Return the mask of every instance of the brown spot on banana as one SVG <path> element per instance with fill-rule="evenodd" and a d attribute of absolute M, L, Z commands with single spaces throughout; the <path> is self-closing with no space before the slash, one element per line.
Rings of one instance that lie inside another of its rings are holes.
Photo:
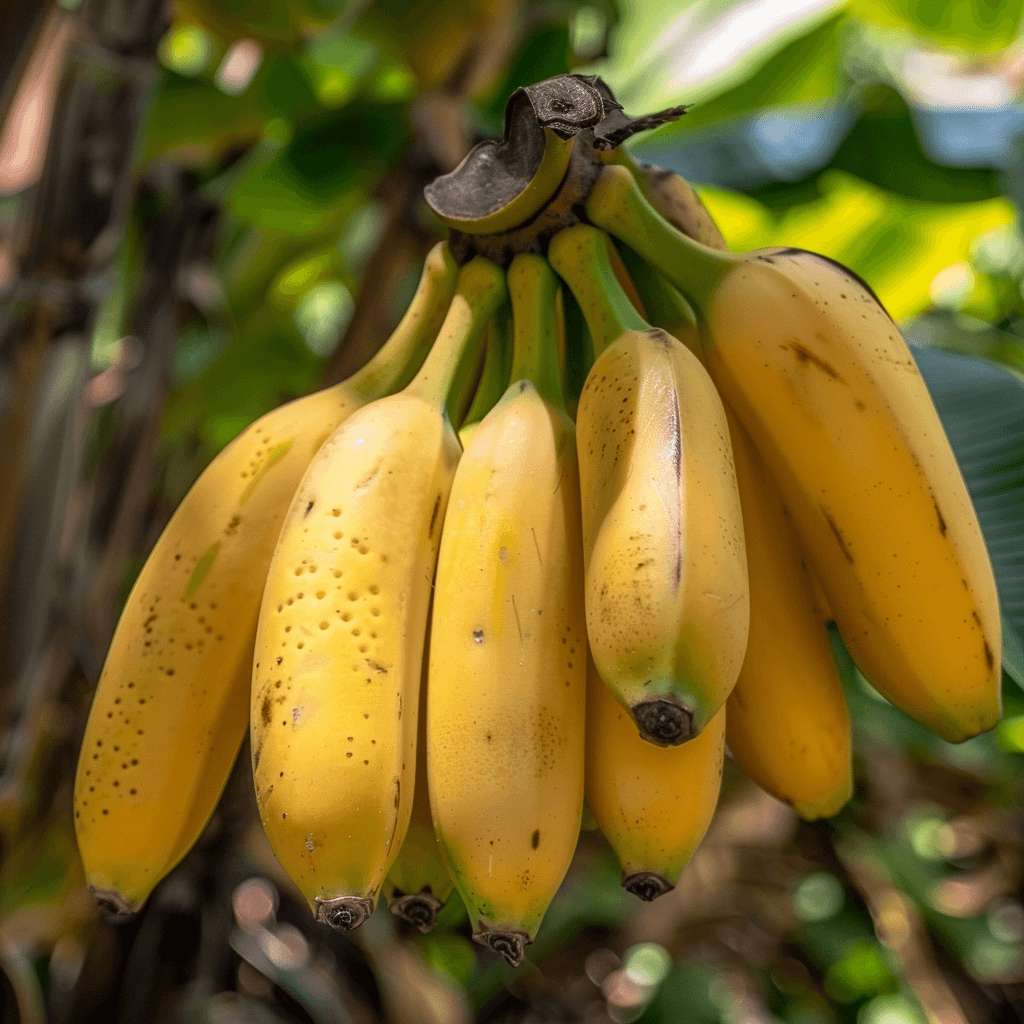
<path fill-rule="evenodd" d="M 852 554 L 849 550 L 845 539 L 837 524 L 830 513 L 824 507 L 819 505 L 820 510 L 841 549 L 844 556 L 851 565 L 855 561 Z"/>
<path fill-rule="evenodd" d="M 801 364 L 809 363 L 817 367 L 835 380 L 845 383 L 839 373 L 830 363 L 818 356 L 796 340 L 792 340 L 788 346 L 794 353 Z"/>
<path fill-rule="evenodd" d="M 439 511 L 441 499 L 441 495 L 439 493 L 436 498 L 431 518 L 428 534 L 428 538 L 432 538 Z"/>
<path fill-rule="evenodd" d="M 945 536 L 947 532 L 947 526 L 938 504 L 937 500 L 933 497 L 933 504 L 938 520 L 939 528 L 942 535 Z"/>

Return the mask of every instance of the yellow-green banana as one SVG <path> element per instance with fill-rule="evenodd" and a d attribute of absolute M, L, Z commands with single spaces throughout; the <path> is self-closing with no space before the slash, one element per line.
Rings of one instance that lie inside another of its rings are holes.
<path fill-rule="evenodd" d="M 624 706 L 631 710 L 642 738 L 670 746 L 693 738 L 723 705 L 738 675 L 747 639 L 749 602 L 741 511 L 725 414 L 716 390 L 697 357 L 670 335 L 643 322 L 611 272 L 604 233 L 582 223 L 558 233 L 549 246 L 549 260 L 573 291 L 583 311 L 598 353 L 581 395 L 577 423 L 585 550 L 587 624 L 591 650 L 600 674 Z"/>
<path fill-rule="evenodd" d="M 563 413 L 556 343 L 556 278 L 541 256 L 519 255 L 507 273 L 513 308 L 515 344 L 512 384 L 475 433 L 458 467 L 442 536 L 434 598 L 428 692 L 428 777 L 436 831 L 450 872 L 470 914 L 475 938 L 518 965 L 567 869 L 577 841 L 583 796 L 584 699 L 586 643 L 578 477 L 572 421 Z"/>
<path fill-rule="evenodd" d="M 718 800 L 723 762 L 726 707 L 719 708 L 699 736 L 673 749 L 660 749 L 638 737 L 633 721 L 602 680 L 591 659 L 588 670 L 586 752 L 586 803 L 616 854 L 622 870 L 622 886 L 646 902 L 670 891 L 709 827 Z"/>
<path fill-rule="evenodd" d="M 773 796 L 788 803 L 806 820 L 836 814 L 852 795 L 851 724 L 843 688 L 834 661 L 825 625 L 816 611 L 809 577 L 803 566 L 795 532 L 778 490 L 738 420 L 727 410 L 742 507 L 750 583 L 750 629 L 746 652 L 737 683 L 727 701 L 726 736 L 730 751 L 751 778 Z"/>
<path fill-rule="evenodd" d="M 290 403 L 263 416 L 228 445 L 203 472 L 179 506 L 149 556 L 125 604 L 96 691 L 82 746 L 75 788 L 75 825 L 87 879 L 99 901 L 120 912 L 137 911 L 154 887 L 185 855 L 211 816 L 246 732 L 254 635 L 265 576 L 285 512 L 303 473 L 328 434 L 356 409 L 409 381 L 436 335 L 452 295 L 457 269 L 444 244 L 429 253 L 417 294 L 391 339 L 363 370 L 341 384 Z"/>
<path fill-rule="evenodd" d="M 1001 715 L 1001 627 L 994 577 L 976 515 L 941 423 L 909 348 L 875 296 L 853 273 L 826 258 L 798 249 L 776 249 L 733 255 L 702 247 L 671 227 L 647 204 L 625 167 L 606 166 L 586 203 L 589 219 L 624 240 L 679 288 L 697 310 L 708 369 L 726 400 L 744 424 L 781 489 L 848 649 L 866 677 L 883 695 L 945 739 L 956 742 L 991 728 Z"/>
<path fill-rule="evenodd" d="M 271 847 L 320 920 L 346 930 L 367 918 L 407 829 L 414 792 L 419 688 L 424 638 L 436 554 L 451 483 L 461 451 L 446 409 L 450 395 L 459 393 L 458 378 L 471 371 L 483 326 L 504 297 L 504 273 L 479 256 L 460 269 L 455 294 L 434 346 L 414 380 L 403 391 L 365 406 L 341 425 L 317 452 L 291 503 L 268 572 L 257 632 L 251 706 L 253 772 L 258 804 Z"/>

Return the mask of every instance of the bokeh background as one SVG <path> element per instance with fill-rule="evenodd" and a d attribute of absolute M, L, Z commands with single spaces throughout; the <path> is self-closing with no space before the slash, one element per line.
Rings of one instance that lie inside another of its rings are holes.
<path fill-rule="evenodd" d="M 178 1022 L 685 1021 L 691 1024 L 973 1024 L 1024 1019 L 1024 655 L 1024 242 L 1018 217 L 1024 195 L 1023 0 L 175 0 L 68 0 L 5 6 L 0 15 L 0 675 L 0 1008 L 5 1022 Z M 996 566 L 1006 626 L 1004 722 L 992 733 L 952 747 L 893 709 L 860 678 L 834 637 L 855 723 L 856 799 L 835 819 L 808 825 L 755 787 L 729 759 L 716 821 L 674 892 L 647 906 L 622 892 L 612 853 L 597 832 L 584 832 L 571 870 L 522 969 L 515 973 L 473 943 L 456 896 L 432 935 L 403 932 L 381 913 L 350 939 L 317 928 L 270 854 L 256 817 L 246 750 L 203 840 L 130 923 L 101 918 L 83 885 L 69 810 L 77 747 L 108 640 L 135 574 L 176 504 L 210 458 L 246 424 L 281 402 L 347 376 L 383 341 L 406 307 L 426 251 L 444 232 L 422 202 L 422 185 L 453 167 L 477 139 L 500 134 L 503 105 L 513 88 L 569 71 L 600 72 L 632 115 L 692 103 L 681 121 L 630 141 L 634 154 L 692 179 L 733 248 L 802 245 L 847 263 L 871 284 L 913 343 L 973 493 Z"/>

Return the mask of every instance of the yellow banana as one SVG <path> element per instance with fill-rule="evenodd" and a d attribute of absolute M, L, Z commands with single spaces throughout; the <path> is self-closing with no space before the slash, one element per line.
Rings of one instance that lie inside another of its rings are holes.
<path fill-rule="evenodd" d="M 413 382 L 401 392 L 365 406 L 339 427 L 317 452 L 289 508 L 267 577 L 257 632 L 251 706 L 253 772 L 264 829 L 278 860 L 311 904 L 317 919 L 342 929 L 356 928 L 369 914 L 408 826 L 414 792 L 419 688 L 425 628 L 441 527 L 460 448 L 445 407 L 471 363 L 484 325 L 504 296 L 504 273 L 492 263 L 477 257 L 459 271 L 456 292 L 434 346 Z"/>
<path fill-rule="evenodd" d="M 606 166 L 586 203 L 589 218 L 625 241 L 683 292 L 697 310 L 709 373 L 750 434 L 779 486 L 847 646 L 864 675 L 884 696 L 945 739 L 957 742 L 993 727 L 1001 715 L 1001 626 L 994 578 L 977 517 L 936 411 L 907 345 L 873 293 L 853 273 L 825 258 L 799 249 L 775 249 L 735 255 L 704 248 L 671 227 L 646 203 L 626 168 Z"/>
<path fill-rule="evenodd" d="M 599 675 L 592 659 L 588 659 L 586 751 L 586 795 L 588 807 L 614 850 L 622 870 L 622 886 L 646 902 L 671 890 L 711 823 L 720 790 L 727 708 L 719 708 L 699 736 L 673 749 L 660 749 L 638 737 L 633 721 Z"/>
<path fill-rule="evenodd" d="M 726 406 L 743 518 L 750 590 L 750 629 L 744 661 L 735 686 L 728 699 L 726 738 L 733 756 L 763 789 L 791 805 L 804 819 L 834 815 L 850 797 L 852 790 L 850 718 L 842 685 L 832 655 L 814 578 L 800 551 L 796 534 L 777 488 L 741 424 Z M 646 264 L 640 261 L 630 268 L 653 322 L 672 333 L 703 359 L 696 320 L 686 302 Z"/>
<path fill-rule="evenodd" d="M 450 872 L 470 914 L 476 940 L 518 965 L 567 869 L 577 841 L 582 806 L 586 633 L 583 607 L 579 488 L 572 422 L 562 409 L 556 340 L 557 280 L 541 256 L 519 255 L 512 262 L 508 276 L 513 308 L 515 344 L 512 385 L 478 428 L 458 467 L 442 537 L 434 599 L 428 693 L 428 773 L 435 828 Z"/>
<path fill-rule="evenodd" d="M 100 901 L 117 912 L 137 911 L 154 887 L 187 853 L 213 812 L 247 729 L 253 642 L 265 575 L 284 515 L 303 473 L 328 434 L 357 408 L 410 380 L 436 334 L 452 296 L 457 267 L 443 244 L 429 254 L 417 294 L 391 339 L 363 370 L 341 384 L 281 406 L 252 424 L 213 460 L 186 495 L 151 552 L 125 604 L 96 691 L 82 746 L 75 788 L 75 821 L 79 847 L 90 886 Z"/>
<path fill-rule="evenodd" d="M 851 724 L 843 688 L 834 662 L 824 623 L 816 613 L 810 581 L 802 566 L 796 536 L 779 493 L 738 420 L 727 409 L 743 515 L 750 584 L 750 630 L 746 653 L 737 683 L 727 702 L 726 737 L 731 753 L 754 781 L 773 796 L 792 805 L 801 818 L 812 819 L 836 814 L 852 795 Z"/>
<path fill-rule="evenodd" d="M 633 716 L 643 738 L 662 745 L 682 743 L 698 733 L 727 699 L 740 669 L 747 638 L 749 602 L 741 513 L 725 413 L 713 384 L 697 358 L 670 335 L 643 322 L 618 285 L 608 262 L 605 235 L 589 225 L 577 225 L 556 234 L 549 247 L 549 261 L 572 289 L 582 309 L 599 353 L 581 394 L 577 420 L 585 554 L 587 624 L 591 650 L 601 676 Z"/>
<path fill-rule="evenodd" d="M 426 706 L 427 686 L 421 684 L 417 736 L 415 790 L 408 829 L 398 855 L 390 867 L 387 878 L 388 907 L 391 913 L 418 928 L 421 933 L 429 933 L 437 925 L 437 915 L 450 896 L 454 885 L 444 865 L 435 835 L 428 791 L 426 751 Z M 425 644 L 424 659 L 424 680 L 429 657 L 429 644 Z M 429 639 L 429 623 L 426 634 Z"/>

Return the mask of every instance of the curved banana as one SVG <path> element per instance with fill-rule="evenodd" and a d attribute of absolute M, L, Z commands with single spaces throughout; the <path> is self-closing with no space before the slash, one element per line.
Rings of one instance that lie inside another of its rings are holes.
<path fill-rule="evenodd" d="M 457 268 L 443 243 L 428 255 L 419 289 L 393 336 L 367 366 L 345 382 L 275 409 L 247 428 L 210 463 L 182 501 L 151 552 L 125 604 L 97 687 L 82 746 L 75 786 L 75 826 L 88 882 L 98 900 L 117 912 L 137 911 L 156 884 L 180 861 L 205 827 L 231 770 L 247 729 L 253 641 L 264 581 L 279 528 L 303 473 L 328 434 L 357 408 L 409 381 L 436 335 L 454 290 Z"/>
<path fill-rule="evenodd" d="M 622 238 L 680 289 L 698 311 L 708 370 L 750 434 L 780 487 L 848 649 L 865 676 L 884 696 L 946 740 L 958 742 L 991 728 L 1001 716 L 1001 627 L 995 581 L 976 514 L 936 410 L 907 345 L 873 293 L 853 273 L 823 257 L 799 249 L 778 249 L 731 255 L 704 248 L 671 227 L 646 203 L 625 167 L 606 166 L 586 203 L 589 219 Z"/>
<path fill-rule="evenodd" d="M 851 722 L 842 683 L 836 668 L 824 623 L 816 612 L 813 592 L 789 517 L 775 485 L 737 418 L 727 409 L 742 508 L 750 584 L 750 629 L 745 658 L 736 685 L 727 701 L 726 737 L 731 753 L 753 780 L 769 793 L 791 805 L 805 820 L 835 815 L 852 795 Z"/>
<path fill-rule="evenodd" d="M 709 827 L 718 801 L 722 772 L 727 708 L 719 708 L 699 736 L 673 749 L 660 749 L 638 737 L 633 721 L 600 676 L 592 660 L 588 659 L 586 755 L 586 800 L 592 814 L 614 850 L 622 870 L 622 885 L 631 893 L 648 902 L 670 891 Z"/>
<path fill-rule="evenodd" d="M 419 714 L 417 733 L 415 790 L 408 829 L 397 856 L 391 865 L 386 881 L 387 907 L 392 914 L 426 934 L 436 927 L 438 913 L 446 903 L 454 887 L 443 861 L 435 835 L 428 791 L 426 748 L 426 707 L 427 687 L 424 681 L 420 687 Z M 428 621 L 423 660 L 423 681 L 429 664 L 429 640 L 430 626 Z"/>
<path fill-rule="evenodd" d="M 460 270 L 455 294 L 435 344 L 414 381 L 401 392 L 369 404 L 342 424 L 321 447 L 299 486 L 287 514 L 267 577 L 257 632 L 251 706 L 253 773 L 264 830 L 279 861 L 309 902 L 317 919 L 344 930 L 358 926 L 372 911 L 381 884 L 399 850 L 408 825 L 414 791 L 419 690 L 425 629 L 438 543 L 460 447 L 444 406 L 472 366 L 484 325 L 504 296 L 504 273 L 492 263 L 477 257 Z"/>
<path fill-rule="evenodd" d="M 469 912 L 476 941 L 490 946 L 517 967 L 568 867 L 578 838 L 583 795 L 585 651 L 586 643 L 578 476 L 572 423 L 562 409 L 556 342 L 556 278 L 541 256 L 518 255 L 507 272 L 514 317 L 515 351 L 511 387 L 479 426 L 458 467 L 442 536 L 434 598 L 428 693 L 428 777 L 436 831 L 451 875 Z"/>
<path fill-rule="evenodd" d="M 598 671 L 624 706 L 632 711 L 642 738 L 665 745 L 683 742 L 700 732 L 725 701 L 739 673 L 747 638 L 749 599 L 741 513 L 725 413 L 713 384 L 696 356 L 665 332 L 648 326 L 630 305 L 609 266 L 604 233 L 582 223 L 558 233 L 549 246 L 549 260 L 577 297 L 599 352 L 580 399 L 577 423 L 583 515 L 588 637 Z"/>
<path fill-rule="evenodd" d="M 733 756 L 763 789 L 789 804 L 805 819 L 834 815 L 852 794 L 851 723 L 843 689 L 832 655 L 813 574 L 800 551 L 797 537 L 775 484 L 741 424 L 726 405 L 743 520 L 750 591 L 750 626 L 746 652 L 737 682 L 728 699 L 726 739 Z M 655 324 L 670 332 L 703 359 L 697 323 L 686 301 L 651 268 L 638 258 L 631 272 Z"/>

